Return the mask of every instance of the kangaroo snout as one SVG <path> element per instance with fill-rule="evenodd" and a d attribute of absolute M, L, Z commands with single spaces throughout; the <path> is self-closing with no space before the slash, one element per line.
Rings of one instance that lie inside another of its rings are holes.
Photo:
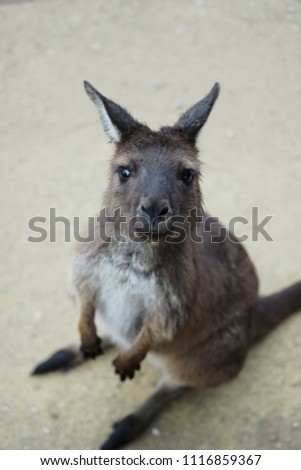
<path fill-rule="evenodd" d="M 172 214 L 172 210 L 169 203 L 166 199 L 159 200 L 155 200 L 150 198 L 143 197 L 140 201 L 137 212 L 138 212 L 138 215 L 145 217 L 152 222 L 159 217 L 163 217 L 167 218 Z"/>

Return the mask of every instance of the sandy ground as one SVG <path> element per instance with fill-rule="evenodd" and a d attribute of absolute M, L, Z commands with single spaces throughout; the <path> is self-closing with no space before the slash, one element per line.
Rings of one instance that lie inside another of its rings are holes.
<path fill-rule="evenodd" d="M 32 366 L 54 350 L 77 340 L 77 310 L 68 293 L 67 275 L 72 255 L 72 244 L 63 242 L 63 230 L 58 230 L 56 243 L 29 243 L 28 219 L 37 215 L 48 217 L 50 207 L 55 207 L 58 215 L 88 217 L 98 210 L 107 178 L 107 162 L 112 150 L 99 124 L 95 110 L 83 91 L 82 81 L 87 78 L 106 95 L 127 107 L 136 117 L 154 127 L 175 122 L 179 113 L 205 95 L 215 81 L 221 81 L 221 95 L 200 140 L 204 178 L 203 188 L 207 209 L 227 223 L 233 215 L 250 216 L 251 206 L 258 206 L 262 216 L 274 215 L 268 227 L 274 242 L 247 240 L 246 245 L 260 273 L 262 292 L 270 292 L 300 278 L 301 253 L 300 236 L 301 162 L 300 120 L 301 98 L 301 3 L 296 0 L 262 0 L 147 1 L 61 0 L 33 2 L 0 1 L 1 33 L 1 226 L 1 411 L 0 445 L 2 449 L 95 449 L 108 434 L 112 421 L 122 416 L 149 393 L 160 373 L 145 363 L 135 381 L 121 385 L 112 371 L 111 361 L 116 352 L 65 374 L 57 373 L 40 378 L 29 377 Z M 244 370 L 236 380 L 217 389 L 194 393 L 169 407 L 154 423 L 158 435 L 150 429 L 129 448 L 140 449 L 301 449 L 301 315 L 295 315 L 251 352 Z"/>

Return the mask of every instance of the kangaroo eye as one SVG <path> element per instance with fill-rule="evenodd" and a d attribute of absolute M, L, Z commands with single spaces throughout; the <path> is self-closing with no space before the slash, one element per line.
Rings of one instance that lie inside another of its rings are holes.
<path fill-rule="evenodd" d="M 119 175 L 121 179 L 122 180 L 124 181 L 129 179 L 130 178 L 132 174 L 130 170 L 128 169 L 130 168 L 124 167 L 120 167 L 119 170 Z"/>
<path fill-rule="evenodd" d="M 190 184 L 192 181 L 194 177 L 194 175 L 191 170 L 186 169 L 184 170 L 183 170 L 180 176 L 181 180 L 186 184 Z"/>

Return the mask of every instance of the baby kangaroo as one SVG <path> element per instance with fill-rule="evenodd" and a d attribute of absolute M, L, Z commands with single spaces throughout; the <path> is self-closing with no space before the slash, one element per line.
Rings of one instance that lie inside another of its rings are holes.
<path fill-rule="evenodd" d="M 98 110 L 103 127 L 110 140 L 116 145 L 111 162 L 110 180 L 104 196 L 104 208 L 95 219 L 94 232 L 89 241 L 77 245 L 73 268 L 73 278 L 81 303 L 79 327 L 82 347 L 62 349 L 34 369 L 34 374 L 70 367 L 86 358 L 100 355 L 109 338 L 123 350 L 112 363 L 121 380 L 132 379 L 146 356 L 153 356 L 163 369 L 164 377 L 150 397 L 134 411 L 115 424 L 112 433 L 101 449 L 116 449 L 137 437 L 166 403 L 193 387 L 200 388 L 215 386 L 236 376 L 242 368 L 249 349 L 256 340 L 262 337 L 288 316 L 301 308 L 301 281 L 274 295 L 263 298 L 258 296 L 258 279 L 254 268 L 243 246 L 215 219 L 207 217 L 202 207 L 202 194 L 199 181 L 200 169 L 196 140 L 210 113 L 219 93 L 219 85 L 215 84 L 209 94 L 183 114 L 173 127 L 162 127 L 157 133 L 137 121 L 124 109 L 98 92 L 91 84 L 85 81 L 85 89 Z M 98 335 L 95 324 L 96 316 L 101 320 L 101 330 Z"/>

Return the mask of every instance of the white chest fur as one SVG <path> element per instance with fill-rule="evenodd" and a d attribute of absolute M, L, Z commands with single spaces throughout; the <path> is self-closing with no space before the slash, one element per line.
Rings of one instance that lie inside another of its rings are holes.
<path fill-rule="evenodd" d="M 101 318 L 102 322 L 106 327 L 107 332 L 117 344 L 124 347 L 128 346 L 135 339 L 143 324 L 146 316 L 158 311 L 162 315 L 168 315 L 170 310 L 179 310 L 180 305 L 177 297 L 172 291 L 167 282 L 158 281 L 154 272 L 141 272 L 134 270 L 131 265 L 125 266 L 114 264 L 109 258 L 105 258 L 100 261 L 99 268 L 99 290 L 97 298 L 97 309 Z"/>

